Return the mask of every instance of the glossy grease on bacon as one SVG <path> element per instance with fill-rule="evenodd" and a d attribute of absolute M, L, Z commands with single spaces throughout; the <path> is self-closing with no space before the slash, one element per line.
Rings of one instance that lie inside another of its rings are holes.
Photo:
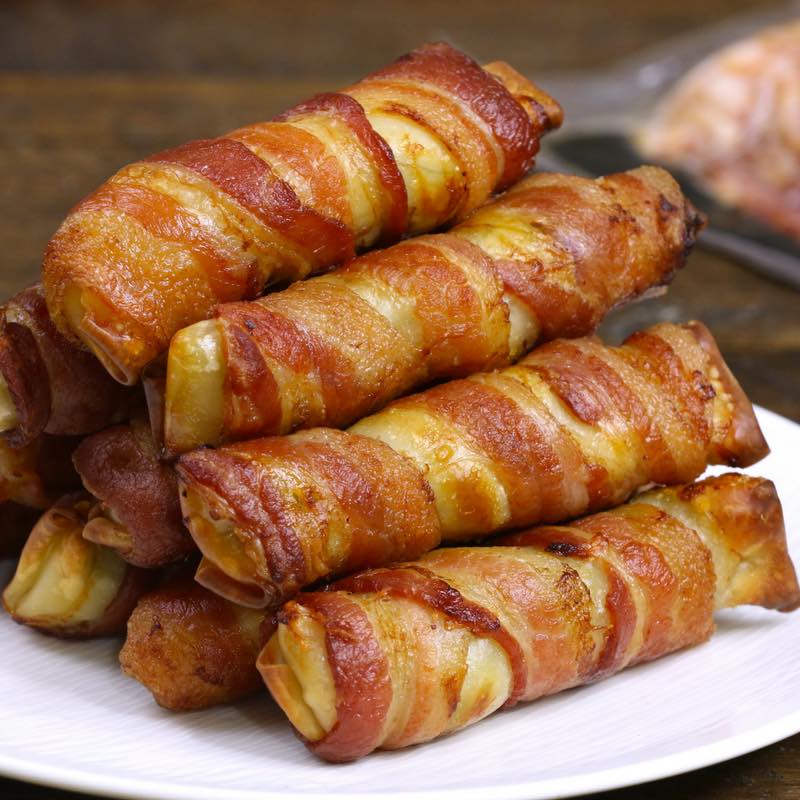
<path fill-rule="evenodd" d="M 269 122 L 246 126 L 219 138 L 191 142 L 125 167 L 75 207 L 49 243 L 43 266 L 43 279 L 48 305 L 58 327 L 84 342 L 119 382 L 135 383 L 143 367 L 167 347 L 171 336 L 182 327 L 208 317 L 217 303 L 256 297 L 270 283 L 298 279 L 348 260 L 360 249 L 438 227 L 461 218 L 525 174 L 533 162 L 541 135 L 561 123 L 561 109 L 552 99 L 505 64 L 480 65 L 446 44 L 425 45 L 341 92 L 318 95 Z"/>
<path fill-rule="evenodd" d="M 666 283 L 684 263 L 703 221 L 668 173 L 656 167 L 643 167 L 593 180 L 567 175 L 539 173 L 525 179 L 496 201 L 482 207 L 452 231 L 410 240 L 363 256 L 340 269 L 254 301 L 220 305 L 212 318 L 184 328 L 172 339 L 167 360 L 146 379 L 154 424 L 170 453 L 321 425 L 344 427 L 416 387 L 506 365 L 516 360 L 539 340 L 590 334 L 610 309 Z"/>
<path fill-rule="evenodd" d="M 395 749 L 425 742 L 478 721 L 494 711 L 612 675 L 622 669 L 705 641 L 713 631 L 713 610 L 748 603 L 789 612 L 800 604 L 800 589 L 787 550 L 780 504 L 773 485 L 764 479 L 731 474 L 689 485 L 648 492 L 617 509 L 581 519 L 564 526 L 535 528 L 493 541 L 492 546 L 443 548 L 416 561 L 354 574 L 319 592 L 302 593 L 278 612 L 278 627 L 259 657 L 258 666 L 271 692 L 311 751 L 329 761 L 352 761 L 378 748 Z"/>
<path fill-rule="evenodd" d="M 697 478 L 709 463 L 745 466 L 756 462 L 768 452 L 751 405 L 726 366 L 707 328 L 695 322 L 684 325 L 660 324 L 631 335 L 621 347 L 607 347 L 594 337 L 549 342 L 512 367 L 444 384 L 397 401 L 345 431 L 321 428 L 185 454 L 178 461 L 182 508 L 189 530 L 204 556 L 197 573 L 198 581 L 236 602 L 257 607 L 272 606 L 318 579 L 400 559 L 414 558 L 446 541 L 464 540 L 539 522 L 557 522 L 623 502 L 636 490 L 651 483 L 674 484 Z"/>

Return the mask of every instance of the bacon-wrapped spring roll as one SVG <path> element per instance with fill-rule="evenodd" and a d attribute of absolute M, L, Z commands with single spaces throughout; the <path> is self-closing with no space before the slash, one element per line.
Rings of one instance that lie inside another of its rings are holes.
<path fill-rule="evenodd" d="M 157 449 L 149 424 L 144 419 L 134 419 L 130 423 L 111 427 L 85 438 L 74 453 L 73 461 L 86 489 L 99 499 L 82 534 L 86 539 L 116 550 L 126 561 L 141 567 L 157 567 L 178 561 L 197 549 L 183 523 L 179 502 L 177 478 L 173 466 L 159 460 Z"/>
<path fill-rule="evenodd" d="M 83 435 L 100 429 L 128 416 L 134 393 L 112 379 L 94 356 L 66 339 L 56 328 L 50 319 L 41 286 L 36 285 L 24 290 L 7 302 L 0 313 L 0 429 L 8 442 L 17 448 L 29 444 L 42 433 L 61 435 Z"/>
<path fill-rule="evenodd" d="M 190 574 L 181 574 L 142 597 L 128 620 L 126 640 L 119 657 L 123 670 L 150 690 L 159 705 L 174 711 L 197 710 L 238 700 L 263 688 L 255 663 L 263 642 L 260 633 L 265 613 L 231 603 L 197 584 Z"/>
<path fill-rule="evenodd" d="M 177 333 L 170 345 L 162 400 L 159 380 L 148 381 L 156 429 L 163 406 L 163 435 L 168 453 L 184 452 L 204 444 L 216 444 L 320 425 L 343 427 L 418 386 L 513 363 L 539 339 L 589 334 L 611 308 L 666 282 L 683 265 L 703 221 L 667 172 L 650 166 L 593 180 L 560 174 L 539 174 L 527 178 L 494 203 L 483 207 L 451 232 L 423 237 L 363 256 L 340 270 L 254 301 L 218 306 L 213 319 L 197 323 Z"/>
<path fill-rule="evenodd" d="M 234 601 L 251 606 L 269 606 L 323 577 L 420 555 L 445 540 L 457 541 L 540 522 L 560 521 L 619 503 L 648 483 L 676 484 L 698 477 L 709 463 L 751 465 L 768 452 L 750 403 L 727 368 L 708 330 L 698 322 L 685 325 L 661 324 L 631 335 L 622 347 L 607 347 L 595 338 L 555 341 L 542 346 L 515 366 L 442 385 L 395 402 L 344 432 L 322 428 L 186 454 L 178 461 L 182 509 L 193 538 L 204 555 L 196 576 L 203 584 Z"/>
<path fill-rule="evenodd" d="M 524 175 L 533 162 L 541 134 L 561 123 L 561 110 L 553 100 L 503 63 L 482 66 L 445 44 L 424 46 L 340 93 L 321 94 L 268 122 L 244 127 L 219 138 L 192 142 L 125 167 L 73 209 L 49 244 L 42 270 L 49 308 L 59 328 L 83 340 L 119 382 L 134 383 L 143 366 L 164 350 L 175 331 L 208 316 L 217 303 L 256 297 L 269 283 L 301 278 L 351 258 L 359 249 L 437 227 L 460 218 Z"/>
<path fill-rule="evenodd" d="M 424 742 L 478 721 L 498 709 L 602 678 L 629 666 L 705 641 L 713 631 L 713 610 L 745 603 L 788 611 L 800 604 L 800 589 L 787 551 L 779 502 L 772 483 L 762 479 L 729 475 L 692 485 L 649 492 L 625 506 L 559 527 L 534 529 L 500 540 L 495 546 L 442 548 L 414 562 L 360 573 L 336 583 L 331 590 L 300 595 L 280 610 L 278 628 L 259 657 L 258 666 L 269 688 L 311 751 L 328 761 L 349 761 L 379 748 L 394 749 Z"/>
<path fill-rule="evenodd" d="M 75 438 L 41 435 L 25 446 L 19 448 L 11 447 L 6 440 L 0 439 L 0 559 L 16 555 L 40 514 L 59 496 L 80 487 L 80 480 L 72 465 L 71 456 L 77 442 Z"/>
<path fill-rule="evenodd" d="M 16 621 L 52 635 L 68 638 L 81 638 L 114 634 L 121 631 L 139 596 L 151 586 L 152 573 L 131 566 L 110 549 L 99 546 L 82 538 L 82 531 L 94 501 L 89 495 L 67 495 L 40 518 L 28 537 L 12 580 L 3 592 L 3 605 Z"/>

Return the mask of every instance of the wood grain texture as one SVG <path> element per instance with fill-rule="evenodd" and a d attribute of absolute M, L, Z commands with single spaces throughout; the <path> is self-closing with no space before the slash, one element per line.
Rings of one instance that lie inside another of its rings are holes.
<path fill-rule="evenodd" d="M 446 0 L 420 2 L 357 0 L 346 7 L 323 0 L 298 0 L 289 4 L 201 0 L 159 4 L 137 0 L 124 0 L 113 5 L 92 0 L 10 0 L 0 5 L 0 101 L 4 123 L 0 130 L 0 253 L 0 292 L 4 298 L 35 279 L 44 245 L 72 204 L 124 163 L 188 139 L 214 135 L 253 120 L 266 118 L 313 92 L 334 88 L 427 39 L 445 38 L 482 60 L 504 58 L 534 79 L 543 71 L 600 66 L 670 36 L 736 12 L 767 5 L 756 0 L 680 0 L 661 4 L 614 0 L 600 4 L 571 0 L 554 3 L 526 0 L 462 1 L 455 6 Z M 605 334 L 615 340 L 640 327 L 662 320 L 704 319 L 714 333 L 730 366 L 754 401 L 800 421 L 800 295 L 755 274 L 735 262 L 698 248 L 666 297 L 637 304 L 614 315 L 605 325 Z M 800 794 L 800 735 L 737 760 L 669 780 L 597 796 L 594 800 L 640 800 L 690 796 L 696 800 L 792 800 Z M 0 779 L 0 796 L 31 799 L 76 800 L 79 796 Z"/>

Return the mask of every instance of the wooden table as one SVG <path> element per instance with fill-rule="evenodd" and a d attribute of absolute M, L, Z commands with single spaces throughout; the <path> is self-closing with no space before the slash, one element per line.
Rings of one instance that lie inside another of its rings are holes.
<path fill-rule="evenodd" d="M 295 0 L 289 3 L 257 3 L 240 0 L 179 2 L 7 2 L 0 5 L 0 254 L 0 292 L 6 296 L 36 278 L 43 246 L 70 206 L 120 165 L 159 149 L 267 117 L 308 94 L 345 84 L 424 40 L 447 39 L 483 60 L 504 58 L 532 77 L 561 69 L 598 67 L 661 39 L 736 12 L 765 5 L 757 0 L 675 0 L 669 3 L 643 3 L 633 0 L 539 2 L 506 0 L 443 0 L 333 3 L 322 0 Z M 800 422 L 800 295 L 699 247 L 665 298 L 628 307 L 606 323 L 606 332 L 613 338 L 657 319 L 702 319 L 711 327 L 736 374 L 754 401 Z M 702 800 L 795 800 L 800 794 L 800 735 L 743 758 L 673 779 L 603 795 L 603 800 L 686 797 Z M 0 796 L 26 798 L 79 798 L 74 795 L 0 779 Z"/>

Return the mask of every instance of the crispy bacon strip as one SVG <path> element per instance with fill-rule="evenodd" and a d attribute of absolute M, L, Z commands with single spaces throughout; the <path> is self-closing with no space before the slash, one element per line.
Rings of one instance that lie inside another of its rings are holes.
<path fill-rule="evenodd" d="M 197 584 L 190 573 L 184 572 L 168 580 L 166 584 L 142 596 L 128 621 L 126 640 L 119 657 L 123 670 L 150 690 L 158 704 L 172 711 L 196 710 L 233 702 L 255 692 L 263 685 L 254 664 L 263 643 L 260 631 L 265 613 L 233 604 Z"/>
<path fill-rule="evenodd" d="M 23 549 L 15 574 L 3 594 L 3 605 L 16 621 L 49 634 L 66 638 L 83 638 L 115 634 L 122 629 L 138 598 L 152 583 L 152 573 L 130 566 L 111 550 L 94 544 L 82 538 L 82 532 L 94 499 L 85 494 L 66 495 L 41 517 L 31 532 Z"/>
<path fill-rule="evenodd" d="M 20 292 L 5 304 L 0 312 L 0 429 L 8 442 L 15 447 L 22 447 L 29 444 L 42 433 L 58 435 L 85 435 L 127 417 L 133 398 L 133 393 L 113 380 L 94 356 L 70 342 L 57 330 L 50 318 L 41 286 L 35 285 Z"/>
<path fill-rule="evenodd" d="M 429 553 L 418 561 L 355 574 L 333 585 L 330 591 L 301 594 L 278 613 L 278 627 L 259 657 L 258 667 L 271 692 L 312 752 L 329 761 L 351 761 L 377 748 L 395 749 L 427 741 L 471 724 L 497 710 L 605 677 L 628 666 L 706 641 L 713 631 L 713 610 L 747 603 L 789 612 L 800 605 L 800 588 L 787 550 L 780 503 L 771 481 L 730 474 L 689 485 L 648 492 L 618 509 L 581 519 L 567 526 L 536 528 L 496 540 L 495 546 L 446 548 Z"/>
<path fill-rule="evenodd" d="M 703 221 L 666 171 L 645 167 L 595 180 L 559 174 L 538 174 L 527 178 L 494 203 L 484 206 L 450 233 L 421 237 L 362 257 L 331 274 L 300 283 L 256 301 L 218 306 L 214 318 L 183 329 L 171 341 L 164 382 L 157 373 L 147 381 L 156 430 L 162 429 L 167 452 L 180 454 L 199 446 L 275 434 L 320 425 L 343 427 L 420 385 L 507 365 L 517 359 L 538 340 L 590 334 L 609 309 L 667 282 L 684 262 Z"/>
<path fill-rule="evenodd" d="M 620 503 L 648 483 L 674 484 L 698 477 L 709 463 L 752 464 L 768 452 L 749 402 L 727 368 L 708 330 L 698 322 L 685 325 L 660 324 L 630 336 L 622 347 L 607 347 L 595 338 L 557 340 L 542 346 L 513 367 L 445 384 L 395 402 L 344 432 L 322 428 L 186 454 L 178 460 L 182 509 L 193 538 L 205 556 L 196 575 L 203 584 L 234 601 L 257 607 L 272 605 L 321 578 L 419 555 L 445 541 L 461 540 L 535 523 L 559 521 Z"/>
<path fill-rule="evenodd" d="M 44 285 L 49 307 L 59 328 L 88 346 L 118 381 L 134 384 L 143 366 L 167 347 L 170 337 L 182 327 L 208 317 L 217 303 L 256 297 L 271 282 L 302 278 L 351 258 L 357 250 L 434 228 L 459 219 L 525 174 L 532 164 L 542 134 L 561 123 L 561 110 L 555 101 L 503 63 L 482 67 L 446 44 L 428 44 L 341 92 L 320 95 L 267 122 L 244 127 L 219 138 L 189 143 L 125 167 L 73 209 L 49 244 L 43 267 Z"/>
<path fill-rule="evenodd" d="M 177 561 L 194 551 L 195 547 L 182 522 L 178 496 L 177 478 L 172 465 L 159 461 L 157 449 L 148 424 L 143 419 L 134 419 L 130 423 L 111 427 L 84 439 L 74 453 L 73 461 L 85 487 L 98 500 L 90 514 L 82 535 L 88 540 L 113 549 L 129 563 L 142 567 L 157 567 Z"/>

